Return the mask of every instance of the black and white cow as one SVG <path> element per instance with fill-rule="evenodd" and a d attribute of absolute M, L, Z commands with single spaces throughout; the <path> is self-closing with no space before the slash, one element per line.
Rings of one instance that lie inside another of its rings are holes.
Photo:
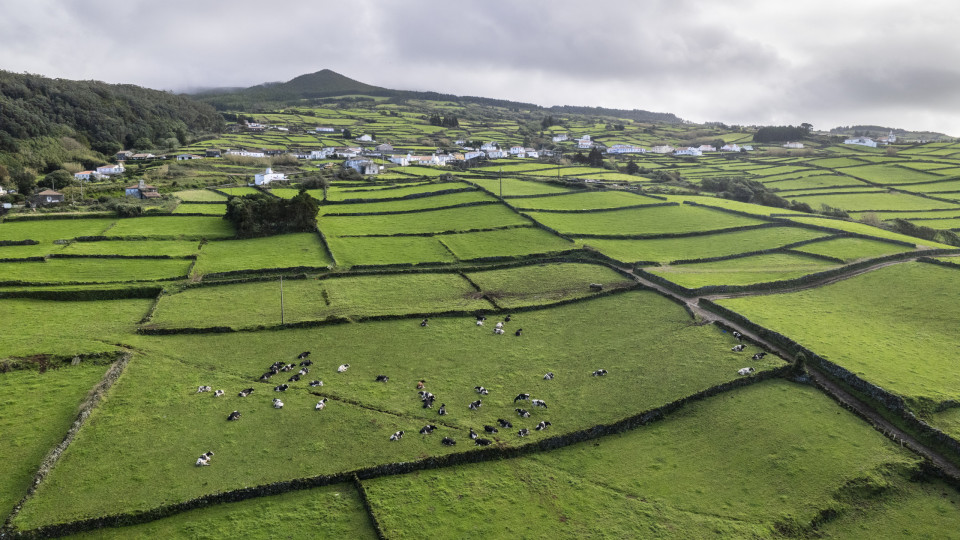
<path fill-rule="evenodd" d="M 428 326 L 428 318 L 427 320 L 426 318 L 422 320 L 420 324 L 421 327 L 425 327 Z"/>
<path fill-rule="evenodd" d="M 469 435 L 470 439 L 476 440 L 478 437 L 477 433 L 472 429 L 474 428 L 470 428 L 469 431 Z"/>
<path fill-rule="evenodd" d="M 764 357 L 765 357 L 767 353 L 763 352 L 760 352 L 753 355 L 752 359 L 755 360 L 760 360 Z"/>
<path fill-rule="evenodd" d="M 296 358 L 302 360 L 307 358 L 311 353 L 310 351 L 303 351 L 305 352 L 301 352 Z"/>
<path fill-rule="evenodd" d="M 534 399 L 532 400 L 531 401 L 532 405 L 538 407 L 547 408 L 547 405 L 544 400 Z"/>
<path fill-rule="evenodd" d="M 488 395 L 489 391 L 483 387 L 481 386 L 477 386 L 476 385 L 475 390 L 478 394 L 484 395 Z"/>
<path fill-rule="evenodd" d="M 515 336 L 520 337 L 522 334 L 522 329 L 523 328 L 519 329 L 515 332 Z"/>
<path fill-rule="evenodd" d="M 377 375 L 375 379 L 375 382 L 380 382 L 384 383 L 388 382 L 389 378 L 388 376 L 384 375 Z"/>
<path fill-rule="evenodd" d="M 545 380 L 551 380 L 554 378 L 554 374 L 553 372 L 549 372 L 545 374 L 543 378 Z"/>
<path fill-rule="evenodd" d="M 396 432 L 392 435 L 390 436 L 389 440 L 392 441 L 398 441 L 403 437 L 404 433 L 405 432 L 401 430 Z"/>
<path fill-rule="evenodd" d="M 348 370 L 346 369 L 349 369 L 350 365 L 350 364 L 342 364 L 337 368 L 338 373 L 342 373 Z"/>
<path fill-rule="evenodd" d="M 518 413 L 519 417 L 525 418 L 529 418 L 530 414 L 528 410 L 518 408 L 514 410 Z"/>
<path fill-rule="evenodd" d="M 299 374 L 295 374 L 288 379 L 288 382 L 296 382 L 300 380 L 301 379 L 301 375 Z"/>
<path fill-rule="evenodd" d="M 530 396 L 530 394 L 526 393 L 522 393 L 517 395 L 513 401 L 515 403 L 520 400 L 529 400 Z"/>
<path fill-rule="evenodd" d="M 212 391 L 212 387 L 210 386 L 199 386 L 197 392 L 198 393 L 208 392 Z"/>
<path fill-rule="evenodd" d="M 281 409 L 283 408 L 284 404 L 279 398 L 274 398 L 273 401 L 273 407 L 276 409 Z"/>
<path fill-rule="evenodd" d="M 309 384 L 310 387 L 319 387 L 323 386 L 323 382 L 320 380 L 313 380 L 315 381 L 311 381 Z"/>
<path fill-rule="evenodd" d="M 488 433 L 496 433 L 499 431 L 496 427 L 488 425 L 484 425 L 484 430 Z"/>
<path fill-rule="evenodd" d="M 274 391 L 282 392 L 286 391 L 289 387 L 289 385 L 287 384 L 283 384 L 276 386 L 274 389 Z"/>
<path fill-rule="evenodd" d="M 501 428 L 513 428 L 512 424 L 508 421 L 503 419 L 498 419 L 497 421 Z"/>
<path fill-rule="evenodd" d="M 523 428 L 518 431 L 518 436 L 521 437 L 526 437 L 528 434 L 529 436 L 529 429 L 525 428 Z"/>
<path fill-rule="evenodd" d="M 536 426 L 535 430 L 541 430 L 545 429 L 552 424 L 548 421 L 542 421 Z"/>
<path fill-rule="evenodd" d="M 488 439 L 482 438 L 478 438 L 474 441 L 477 446 L 487 446 L 491 444 L 493 442 Z"/>
<path fill-rule="evenodd" d="M 241 417 L 241 413 L 238 411 L 233 411 L 233 412 L 229 414 L 227 420 L 229 421 L 233 421 L 237 420 Z"/>
<path fill-rule="evenodd" d="M 441 441 L 442 444 L 446 446 L 452 446 L 456 445 L 456 441 L 453 439 L 449 437 L 444 437 Z"/>
<path fill-rule="evenodd" d="M 741 333 L 737 331 L 733 331 L 732 334 L 734 338 L 738 340 L 738 342 L 742 341 L 743 336 L 742 335 Z"/>
<path fill-rule="evenodd" d="M 424 435 L 431 434 L 436 428 L 437 430 L 437 426 L 433 425 L 426 425 L 418 432 L 422 435 Z"/>
<path fill-rule="evenodd" d="M 315 410 L 323 410 L 325 407 L 327 400 L 327 398 L 323 398 L 319 401 L 318 401 L 315 407 Z"/>
<path fill-rule="evenodd" d="M 478 399 L 478 400 L 475 401 L 469 404 L 469 409 L 472 410 L 478 410 L 482 405 L 482 401 Z"/>
<path fill-rule="evenodd" d="M 730 349 L 733 352 L 741 352 L 745 349 L 745 345 L 743 344 L 739 344 Z"/>
<path fill-rule="evenodd" d="M 255 391 L 253 387 L 245 389 L 238 393 L 238 397 L 244 397 L 244 398 L 248 396 Z"/>
<path fill-rule="evenodd" d="M 447 414 L 446 407 L 445 409 L 445 404 L 441 404 L 441 405 L 438 411 L 438 415 L 443 416 Z"/>
<path fill-rule="evenodd" d="M 755 372 L 755 369 L 752 367 L 746 367 L 738 370 L 738 375 L 744 376 L 747 375 L 751 374 Z"/>
<path fill-rule="evenodd" d="M 592 373 L 592 376 L 605 376 L 608 372 L 604 369 L 598 369 Z"/>

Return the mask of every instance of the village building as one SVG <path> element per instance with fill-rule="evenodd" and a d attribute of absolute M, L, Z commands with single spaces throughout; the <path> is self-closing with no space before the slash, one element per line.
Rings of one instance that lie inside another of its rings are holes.
<path fill-rule="evenodd" d="M 116 153 L 114 158 L 118 161 L 124 161 L 129 159 L 133 156 L 133 152 L 128 150 L 124 150 Z"/>
<path fill-rule="evenodd" d="M 86 170 L 88 171 L 83 171 L 74 173 L 74 178 L 81 180 L 90 181 L 91 179 L 98 180 L 103 176 L 96 171 Z"/>
<path fill-rule="evenodd" d="M 106 165 L 98 167 L 96 172 L 99 174 L 104 176 L 119 175 L 123 174 L 125 170 L 123 163 L 119 163 L 115 165 Z"/>
<path fill-rule="evenodd" d="M 726 144 L 720 148 L 722 151 L 735 152 L 740 152 L 741 148 L 740 146 L 734 143 L 729 143 L 731 144 Z"/>
<path fill-rule="evenodd" d="M 179 161 L 198 159 L 202 159 L 204 157 L 199 155 L 191 154 L 179 154 L 176 156 L 176 160 Z"/>
<path fill-rule="evenodd" d="M 359 158 L 355 158 L 353 159 L 349 159 L 344 162 L 344 167 L 352 169 L 363 175 L 374 175 L 380 173 L 380 166 L 369 159 Z"/>
<path fill-rule="evenodd" d="M 255 179 L 254 181 L 255 185 L 265 185 L 270 183 L 274 181 L 286 180 L 285 174 L 280 173 L 274 173 L 271 168 L 267 167 L 264 173 L 259 174 L 255 175 Z"/>
<path fill-rule="evenodd" d="M 858 138 L 846 139 L 843 144 L 854 145 L 858 145 L 876 148 L 877 146 L 877 142 L 867 137 L 856 137 Z"/>
<path fill-rule="evenodd" d="M 668 145 L 656 145 L 651 148 L 652 153 L 662 154 L 666 154 L 671 153 L 675 150 L 672 146 Z"/>
<path fill-rule="evenodd" d="M 795 149 L 800 149 L 804 148 L 804 147 L 803 143 L 797 142 L 789 142 L 784 144 L 783 145 L 784 148 Z"/>
<path fill-rule="evenodd" d="M 143 199 L 151 199 L 160 197 L 156 187 L 145 183 L 143 179 L 140 179 L 138 183 L 125 188 L 125 196 Z"/>
<path fill-rule="evenodd" d="M 568 136 L 565 132 L 561 134 L 555 135 L 552 137 L 552 141 L 555 142 L 563 142 L 568 140 Z"/>
<path fill-rule="evenodd" d="M 717 151 L 716 147 L 707 144 L 703 144 L 698 147 L 698 150 L 702 151 L 701 152 L 701 153 L 706 152 L 715 152 Z"/>
<path fill-rule="evenodd" d="M 644 153 L 647 151 L 642 147 L 632 145 L 622 144 L 615 144 L 611 146 L 605 151 L 609 154 L 617 154 L 640 153 Z"/>
<path fill-rule="evenodd" d="M 212 158 L 217 158 L 221 157 L 221 150 L 217 149 L 207 149 L 205 152 L 205 157 Z"/>
<path fill-rule="evenodd" d="M 31 197 L 31 204 L 34 206 L 44 206 L 62 203 L 65 199 L 63 194 L 50 189 L 46 189 Z"/>
<path fill-rule="evenodd" d="M 702 152 L 698 148 L 690 147 L 681 147 L 674 150 L 674 155 L 679 156 L 702 156 Z"/>
<path fill-rule="evenodd" d="M 373 138 L 368 134 L 364 134 L 359 137 L 356 138 L 357 141 L 362 142 L 372 142 Z"/>
<path fill-rule="evenodd" d="M 335 132 L 335 128 L 331 127 L 324 126 L 320 126 L 315 128 L 315 131 L 319 133 L 331 133 Z"/>

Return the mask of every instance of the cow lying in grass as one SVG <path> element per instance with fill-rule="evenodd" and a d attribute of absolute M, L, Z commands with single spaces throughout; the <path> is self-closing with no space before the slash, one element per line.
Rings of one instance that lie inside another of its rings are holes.
<path fill-rule="evenodd" d="M 317 403 L 315 407 L 315 410 L 323 410 L 327 401 L 327 398 L 324 398 L 317 402 Z"/>
<path fill-rule="evenodd" d="M 274 398 L 273 401 L 273 407 L 276 409 L 281 409 L 283 408 L 284 404 L 279 398 Z"/>
<path fill-rule="evenodd" d="M 744 376 L 747 375 L 751 374 L 755 372 L 755 369 L 752 367 L 746 367 L 738 370 L 738 375 Z"/>
<path fill-rule="evenodd" d="M 196 466 L 210 466 L 210 461 L 214 454 L 212 451 L 208 451 L 199 457 L 196 462 Z"/>
<path fill-rule="evenodd" d="M 391 435 L 389 440 L 392 441 L 399 441 L 402 437 L 404 435 L 404 431 L 401 430 L 396 432 L 392 435 Z"/>

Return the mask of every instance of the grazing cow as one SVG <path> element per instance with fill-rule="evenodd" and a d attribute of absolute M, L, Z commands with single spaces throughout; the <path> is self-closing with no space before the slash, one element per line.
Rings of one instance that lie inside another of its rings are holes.
<path fill-rule="evenodd" d="M 520 400 L 529 400 L 530 396 L 530 394 L 526 393 L 522 393 L 515 397 L 514 402 L 515 403 Z"/>
<path fill-rule="evenodd" d="M 295 367 L 294 364 L 286 364 L 280 368 L 280 371 L 285 372 L 291 371 Z"/>
<path fill-rule="evenodd" d="M 437 430 L 437 426 L 433 425 L 426 425 L 418 432 L 422 435 L 424 435 L 431 434 L 436 428 Z"/>
<path fill-rule="evenodd" d="M 302 367 L 298 373 L 299 376 L 305 375 L 309 373 L 309 369 L 305 367 Z"/>
<path fill-rule="evenodd" d="M 310 351 L 303 351 L 305 352 L 301 352 L 296 358 L 302 360 L 307 358 L 311 353 Z"/>
<path fill-rule="evenodd" d="M 269 379 L 271 377 L 277 373 L 273 371 L 269 371 L 260 376 L 260 381 L 265 381 Z"/>
<path fill-rule="evenodd" d="M 481 407 L 482 403 L 479 399 L 469 404 L 469 409 L 472 410 L 477 410 Z"/>
<path fill-rule="evenodd" d="M 304 360 L 298 364 L 303 367 L 311 366 L 313 362 L 312 361 L 308 359 L 309 360 Z"/>
<path fill-rule="evenodd" d="M 478 437 L 477 433 L 472 429 L 474 428 L 470 428 L 469 431 L 469 435 L 470 439 L 476 440 Z"/>
<path fill-rule="evenodd" d="M 279 409 L 283 408 L 284 404 L 279 398 L 274 398 L 273 401 L 273 406 L 275 409 Z"/>
<path fill-rule="evenodd" d="M 529 436 L 529 429 L 525 428 L 523 428 L 518 431 L 518 436 L 521 437 L 526 437 L 528 434 Z"/>
<path fill-rule="evenodd" d="M 515 336 L 520 337 L 522 334 L 522 329 L 523 328 L 519 329 L 515 332 Z"/>
<path fill-rule="evenodd" d="M 504 325 L 504 323 L 503 322 L 497 322 L 495 328 L 498 329 L 502 329 Z"/>
<path fill-rule="evenodd" d="M 551 380 L 554 378 L 554 374 L 553 372 L 549 372 L 545 374 L 543 378 L 545 380 Z"/>
<path fill-rule="evenodd" d="M 442 416 L 447 414 L 445 406 L 445 404 L 441 404 L 441 405 L 438 411 L 438 414 Z"/>
<path fill-rule="evenodd" d="M 323 386 L 323 382 L 320 380 L 313 380 L 315 381 L 311 381 L 309 384 L 310 387 L 318 387 Z"/>
<path fill-rule="evenodd" d="M 342 373 L 346 371 L 350 366 L 350 364 L 342 364 L 337 368 L 338 373 Z"/>
<path fill-rule="evenodd" d="M 444 437 L 441 442 L 443 445 L 448 446 L 452 446 L 456 444 L 455 440 L 449 437 Z"/>
<path fill-rule="evenodd" d="M 286 391 L 289 387 L 289 385 L 287 384 L 283 384 L 276 386 L 274 389 L 274 391 L 282 392 Z"/>
<path fill-rule="evenodd" d="M 401 430 L 396 432 L 392 435 L 390 437 L 390 441 L 399 441 L 402 437 L 404 433 L 405 432 Z"/>
<path fill-rule="evenodd" d="M 481 386 L 477 386 L 476 385 L 475 390 L 478 394 L 484 395 L 488 395 L 489 391 L 483 387 Z"/>
<path fill-rule="evenodd" d="M 229 414 L 227 420 L 229 421 L 233 421 L 237 420 L 241 417 L 241 413 L 238 411 L 233 411 L 233 412 Z"/>
<path fill-rule="evenodd" d="M 738 375 L 745 376 L 743 375 L 748 375 L 754 372 L 754 368 L 750 367 L 746 367 L 738 370 Z"/>
<path fill-rule="evenodd" d="M 744 344 L 738 344 L 731 349 L 732 352 L 740 352 L 744 350 L 745 346 Z"/>
<path fill-rule="evenodd" d="M 527 410 L 518 408 L 514 410 L 518 413 L 519 417 L 525 418 L 529 418 L 530 414 Z"/>
<path fill-rule="evenodd" d="M 535 430 L 541 430 L 545 429 L 552 424 L 548 421 L 542 421 L 536 426 Z"/>
<path fill-rule="evenodd" d="M 503 419 L 498 419 L 497 421 L 501 428 L 512 428 L 512 424 L 508 421 Z"/>
<path fill-rule="evenodd" d="M 739 341 L 742 341 L 742 337 L 743 337 L 741 333 L 737 331 L 733 331 L 732 333 L 733 337 Z"/>
<path fill-rule="evenodd" d="M 499 431 L 496 427 L 488 425 L 484 425 L 484 430 L 488 433 L 496 433 Z"/>
<path fill-rule="evenodd" d="M 301 379 L 301 375 L 299 374 L 295 374 L 288 379 L 288 382 L 296 382 L 300 380 Z"/>
<path fill-rule="evenodd" d="M 199 386 L 197 392 L 198 393 L 200 393 L 212 391 L 212 387 L 210 386 Z"/>
<path fill-rule="evenodd" d="M 214 397 L 219 397 L 225 394 L 224 390 L 220 389 L 221 390 L 216 390 L 214 393 Z"/>
<path fill-rule="evenodd" d="M 538 407 L 547 408 L 547 405 L 544 400 L 534 399 L 530 402 L 535 406 Z"/>
<path fill-rule="evenodd" d="M 425 388 L 425 382 L 424 380 L 420 380 L 417 384 L 417 389 L 419 390 Z"/>
<path fill-rule="evenodd" d="M 761 353 L 757 353 L 751 358 L 754 360 L 760 360 L 764 357 L 765 357 L 767 353 L 763 352 L 759 352 Z"/>
<path fill-rule="evenodd" d="M 592 373 L 592 376 L 605 376 L 608 372 L 604 369 L 598 369 Z"/>
<path fill-rule="evenodd" d="M 375 381 L 376 382 L 382 382 L 384 383 L 388 382 L 389 378 L 388 376 L 382 375 L 377 375 Z"/>
<path fill-rule="evenodd" d="M 505 331 L 501 328 L 497 328 L 494 330 L 494 334 L 497 335 L 504 335 Z"/>
<path fill-rule="evenodd" d="M 420 324 L 421 327 L 425 327 L 428 326 L 428 318 L 427 320 L 426 318 L 422 320 Z"/>
<path fill-rule="evenodd" d="M 278 361 L 273 363 L 270 367 L 270 371 L 278 370 L 283 367 L 285 363 L 281 361 Z"/>
<path fill-rule="evenodd" d="M 323 410 L 327 401 L 327 398 L 323 398 L 319 401 L 318 401 L 315 407 L 315 410 Z"/>
<path fill-rule="evenodd" d="M 484 324 L 484 319 L 480 318 L 479 317 L 476 321 L 476 325 L 479 326 L 483 326 Z"/>
<path fill-rule="evenodd" d="M 510 322 L 511 320 L 511 315 L 510 316 L 509 314 L 505 317 L 504 322 Z"/>
<path fill-rule="evenodd" d="M 482 438 L 477 438 L 474 443 L 478 446 L 487 446 L 491 444 L 493 442 L 488 439 Z"/>
<path fill-rule="evenodd" d="M 435 399 L 432 395 L 431 397 L 423 401 L 422 408 L 432 408 Z"/>
<path fill-rule="evenodd" d="M 248 396 L 255 391 L 253 387 L 242 390 L 239 394 L 238 392 L 238 397 L 244 397 L 244 398 Z"/>

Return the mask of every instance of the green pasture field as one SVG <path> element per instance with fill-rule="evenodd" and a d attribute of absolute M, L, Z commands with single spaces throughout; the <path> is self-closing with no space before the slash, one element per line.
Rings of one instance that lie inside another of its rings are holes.
<path fill-rule="evenodd" d="M 559 173 L 561 177 L 566 176 L 591 176 L 594 174 L 598 174 L 608 172 L 606 169 L 581 166 L 568 166 L 560 168 Z M 555 177 L 557 174 L 556 166 L 550 170 L 553 174 L 545 174 L 545 176 L 551 176 Z M 523 174 L 534 174 L 530 172 L 520 173 Z"/>
<path fill-rule="evenodd" d="M 537 212 L 529 212 L 530 217 L 562 233 L 573 234 L 646 235 L 666 233 L 679 233 L 716 230 L 725 228 L 761 224 L 764 220 L 730 214 L 715 210 L 682 205 L 669 207 L 658 207 L 608 211 L 585 214 L 561 214 Z"/>
<path fill-rule="evenodd" d="M 952 167 L 946 168 L 938 169 L 934 171 L 936 174 L 940 175 L 945 178 L 956 177 L 954 176 L 960 175 L 960 167 Z"/>
<path fill-rule="evenodd" d="M 510 173 L 548 170 L 556 170 L 556 166 L 544 163 L 526 163 L 506 162 L 501 164 L 479 167 L 470 170 L 491 173 L 505 172 Z"/>
<path fill-rule="evenodd" d="M 926 263 L 907 262 L 890 266 L 817 288 L 788 293 L 719 300 L 721 304 L 742 314 L 760 325 L 788 336 L 815 352 L 848 369 L 860 377 L 911 400 L 923 399 L 937 402 L 956 398 L 956 389 L 960 383 L 960 374 L 952 367 L 960 351 L 956 333 L 960 312 L 955 296 L 943 291 L 956 291 L 960 283 L 960 274 L 957 270 Z"/>
<path fill-rule="evenodd" d="M 515 445 L 625 417 L 731 379 L 756 349 L 731 353 L 735 340 L 712 325 L 695 325 L 680 306 L 650 291 L 633 291 L 573 305 L 515 314 L 506 335 L 494 336 L 491 326 L 477 327 L 473 317 L 436 317 L 424 329 L 416 319 L 337 325 L 281 332 L 131 337 L 142 354 L 133 360 L 104 403 L 63 456 L 58 465 L 14 523 L 22 529 L 89 516 L 141 510 L 212 492 L 470 449 L 467 428 L 481 429 L 502 416 L 518 426 L 531 427 L 544 418 L 554 425 L 523 440 L 508 431 L 492 436 L 502 445 Z M 253 382 L 274 360 L 292 360 L 303 349 L 315 352 L 309 377 L 325 381 L 318 393 L 331 397 L 324 411 L 313 411 L 317 398 L 303 380 L 281 395 L 270 391 L 278 377 L 266 385 Z M 524 391 L 550 404 L 526 420 L 517 418 L 512 397 Z M 450 412 L 445 418 L 421 406 L 414 383 L 422 378 Z M 468 410 L 478 384 L 490 390 L 478 411 Z M 210 449 L 217 454 L 211 467 L 194 467 L 196 456 Z M 195 392 L 202 383 L 227 390 L 223 399 Z M 750 364 L 760 370 L 783 365 L 777 357 Z M 431 436 L 416 435 L 425 422 L 441 427 Z M 408 435 L 398 443 L 388 441 L 389 435 L 402 428 Z M 250 385 L 257 389 L 250 398 L 238 398 L 235 393 Z M 459 443 L 450 449 L 439 444 L 440 437 L 451 436 Z M 278 394 L 286 404 L 283 410 L 274 410 L 269 402 Z M 226 415 L 236 409 L 244 415 L 238 422 L 225 422 Z M 118 461 L 109 449 L 122 445 L 126 459 Z M 608 377 L 590 377 L 600 366 L 609 371 Z M 373 382 L 378 373 L 391 377 L 387 384 Z M 336 365 L 351 363 L 349 371 L 337 374 Z M 556 373 L 555 381 L 542 380 L 547 370 Z M 618 325 L 609 324 L 610 313 L 617 313 Z M 513 336 L 513 328 L 524 328 L 523 337 Z"/>
<path fill-rule="evenodd" d="M 0 223 L 0 240 L 34 240 L 44 244 L 60 239 L 67 239 L 82 236 L 92 236 L 99 235 L 118 220 L 111 218 L 96 218 L 94 219 L 59 219 L 28 221 L 6 220 Z"/>
<path fill-rule="evenodd" d="M 787 253 L 774 253 L 721 261 L 650 268 L 648 270 L 684 287 L 695 288 L 710 285 L 748 285 L 796 278 L 822 271 L 838 266 L 837 264 L 804 256 Z"/>
<path fill-rule="evenodd" d="M 921 220 L 927 218 L 935 218 L 939 219 L 948 218 L 960 217 L 960 211 L 956 210 L 943 210 L 939 211 L 915 211 L 899 212 L 895 211 L 881 212 L 851 213 L 851 217 L 855 219 L 863 219 L 865 216 L 872 215 L 884 221 L 899 218 L 910 220 Z"/>
<path fill-rule="evenodd" d="M 64 246 L 58 251 L 63 254 L 80 255 L 120 255 L 131 256 L 154 255 L 165 255 L 173 257 L 183 257 L 196 254 L 199 249 L 198 241 L 174 240 L 137 240 L 135 241 L 113 241 L 73 242 Z M 2 256 L 2 249 L 0 249 L 0 256 Z"/>
<path fill-rule="evenodd" d="M 502 205 L 484 205 L 480 206 L 434 210 L 426 210 L 414 213 L 389 215 L 359 216 L 321 216 L 318 220 L 319 227 L 326 235 L 367 235 L 409 233 L 437 233 L 449 231 L 465 231 L 479 229 L 496 228 L 529 224 L 529 221 Z"/>
<path fill-rule="evenodd" d="M 955 229 L 960 228 L 960 217 L 955 218 L 941 219 L 921 219 L 907 220 L 915 225 L 929 227 L 937 229 Z M 2 254 L 1 250 L 0 254 Z"/>
<path fill-rule="evenodd" d="M 653 261 L 661 263 L 686 259 L 717 257 L 758 250 L 773 249 L 796 242 L 827 236 L 829 233 L 796 227 L 779 227 L 678 238 L 652 239 L 583 239 L 578 243 L 594 248 L 615 259 L 628 263 L 639 261 Z"/>
<path fill-rule="evenodd" d="M 772 214 L 785 214 L 808 215 L 804 213 L 781 208 L 770 207 L 711 196 L 683 195 L 662 195 L 670 202 L 678 202 L 689 201 L 709 206 L 716 207 L 743 212 L 760 216 L 769 216 Z"/>
<path fill-rule="evenodd" d="M 40 243 L 42 244 L 29 245 L 0 246 L 0 259 L 13 259 L 29 257 L 40 257 L 59 252 L 65 247 L 61 245 L 48 243 Z"/>
<path fill-rule="evenodd" d="M 251 538 L 330 538 L 375 539 L 376 535 L 354 485 L 337 484 L 329 486 L 236 502 L 216 505 L 175 515 L 155 521 L 127 527 L 98 529 L 92 532 L 75 534 L 70 539 L 141 539 L 198 537 L 203 538 L 223 538 L 235 535 L 239 532 Z"/>
<path fill-rule="evenodd" d="M 470 273 L 466 275 L 500 306 L 507 309 L 525 306 L 549 304 L 569 299 L 590 296 L 596 293 L 589 287 L 591 283 L 603 284 L 605 289 L 634 286 L 635 282 L 603 265 L 574 263 L 546 263 L 535 265 Z"/>
<path fill-rule="evenodd" d="M 796 199 L 803 203 L 802 197 L 813 196 L 815 198 L 820 196 L 831 197 L 845 197 L 849 199 L 854 199 L 869 195 L 885 195 L 889 193 L 886 189 L 873 186 L 862 185 L 860 186 L 844 186 L 835 190 L 831 189 L 816 188 L 812 189 L 801 188 L 777 192 L 779 196 L 789 199 Z M 811 206 L 817 207 L 818 203 L 810 202 Z"/>
<path fill-rule="evenodd" d="M 260 191 L 252 187 L 225 187 L 221 188 L 218 188 L 218 190 L 231 196 L 240 196 L 261 193 Z"/>
<path fill-rule="evenodd" d="M 887 476 L 898 477 L 900 485 L 906 485 L 906 472 L 918 462 L 916 457 L 889 441 L 853 415 L 837 411 L 834 402 L 813 388 L 775 379 L 694 403 L 658 422 L 625 433 L 526 457 L 380 478 L 364 482 L 375 515 L 389 538 L 413 538 L 426 530 L 449 531 L 452 537 L 591 537 L 599 531 L 612 538 L 780 538 L 778 527 L 806 529 L 822 510 L 843 510 L 861 501 L 841 496 L 849 483 L 865 484 L 867 488 L 885 486 Z M 948 532 L 956 517 L 933 529 Z"/>
<path fill-rule="evenodd" d="M 231 223 L 221 218 L 200 216 L 164 217 L 145 217 L 129 218 L 117 220 L 115 225 L 106 231 L 105 235 L 113 237 L 138 236 L 150 237 L 199 238 L 222 238 L 235 236 L 235 232 Z"/>
<path fill-rule="evenodd" d="M 328 192 L 328 201 L 341 201 L 351 199 L 368 199 L 397 198 L 416 194 L 420 194 L 446 190 L 470 188 L 470 185 L 462 182 L 441 182 L 433 183 L 418 184 L 393 188 L 388 186 L 372 186 L 368 189 L 347 189 L 335 187 L 331 187 Z M 322 196 L 322 191 L 316 189 L 320 194 L 319 200 Z"/>
<path fill-rule="evenodd" d="M 568 195 L 518 199 L 510 202 L 514 207 L 524 210 L 580 210 L 613 208 L 640 205 L 649 205 L 663 202 L 662 201 L 625 191 L 605 190 L 574 191 Z"/>
<path fill-rule="evenodd" d="M 888 185 L 905 184 L 935 180 L 942 177 L 941 176 L 887 164 L 879 164 L 850 167 L 839 169 L 844 173 L 873 182 Z"/>
<path fill-rule="evenodd" d="M 213 191 L 207 190 L 186 190 L 172 193 L 172 195 L 183 201 L 223 202 L 227 201 L 227 197 Z"/>
<path fill-rule="evenodd" d="M 497 199 L 479 190 L 465 192 L 444 194 L 394 201 L 339 204 L 327 204 L 320 207 L 320 215 L 329 214 L 342 214 L 376 212 L 390 212 L 416 210 L 425 210 L 481 201 L 497 202 Z"/>
<path fill-rule="evenodd" d="M 412 166 L 400 167 L 389 169 L 394 172 L 402 172 L 409 175 L 432 177 L 438 177 L 450 173 L 455 172 L 454 170 L 448 167 L 439 167 L 417 166 L 410 165 Z"/>
<path fill-rule="evenodd" d="M 218 215 L 223 216 L 226 212 L 227 208 L 227 204 L 180 204 L 173 211 L 174 214 L 190 214 L 199 213 L 211 215 Z"/>
<path fill-rule="evenodd" d="M 938 172 L 937 169 L 943 169 L 956 166 L 956 162 L 950 161 L 911 161 L 899 163 L 899 165 L 922 171 L 931 171 Z"/>
<path fill-rule="evenodd" d="M 750 173 L 760 176 L 771 176 L 785 174 L 794 174 L 811 172 L 812 169 L 800 166 L 784 165 L 777 166 L 760 169 L 751 170 Z"/>
<path fill-rule="evenodd" d="M 844 167 L 850 167 L 860 165 L 864 163 L 861 159 L 846 157 L 837 157 L 833 158 L 827 158 L 811 160 L 809 163 L 816 166 L 833 169 Z"/>
<path fill-rule="evenodd" d="M 112 351 L 118 349 L 114 344 L 135 330 L 135 325 L 146 313 L 154 299 L 134 299 L 95 301 L 64 301 L 21 299 L 0 299 L 0 328 L 5 329 L 0 335 L 0 358 L 37 354 L 41 353 L 71 355 L 82 353 Z"/>
<path fill-rule="evenodd" d="M 531 180 L 523 180 L 514 178 L 494 179 L 478 179 L 472 179 L 472 182 L 497 195 L 501 195 L 501 183 L 503 197 L 510 197 L 528 195 L 535 195 L 559 193 L 577 191 L 570 188 L 550 183 Z"/>
<path fill-rule="evenodd" d="M 3 397 L 0 401 L 0 430 L 4 435 L 0 440 L 0 457 L 5 465 L 0 468 L 0 514 L 8 515 L 18 501 L 25 495 L 34 475 L 48 451 L 61 441 L 76 417 L 81 400 L 103 375 L 106 370 L 105 366 L 82 363 L 78 366 L 49 369 L 42 373 L 37 370 L 23 370 L 0 373 L 0 384 L 4 389 Z"/>
<path fill-rule="evenodd" d="M 896 233 L 875 227 L 862 223 L 837 219 L 833 219 L 800 214 L 796 216 L 790 216 L 789 219 L 797 222 L 832 228 L 848 232 L 852 232 L 881 238 L 904 241 L 912 243 L 918 246 L 925 246 L 933 248 L 944 248 L 948 249 L 956 247 L 948 245 L 921 239 Z"/>
<path fill-rule="evenodd" d="M 288 280 L 284 281 L 284 323 L 319 320 L 334 316 L 370 316 L 490 308 L 489 304 L 458 274 L 448 273 L 423 274 L 361 275 L 318 280 L 312 279 Z M 269 281 L 190 288 L 178 293 L 162 296 L 150 326 L 165 327 L 199 327 L 220 326 L 243 327 L 280 324 L 280 290 L 278 281 Z"/>
<path fill-rule="evenodd" d="M 843 189 L 851 187 L 870 187 L 861 181 L 851 177 L 827 174 L 810 176 L 792 180 L 786 180 L 768 183 L 764 184 L 769 188 L 780 191 L 799 189 L 805 189 L 835 187 Z"/>
<path fill-rule="evenodd" d="M 86 258 L 64 259 L 55 258 L 40 262 L 20 262 L 0 263 L 0 278 L 4 281 L 16 281 L 40 283 L 100 283 L 162 280 L 186 276 L 192 261 L 181 259 L 118 259 Z"/>
<path fill-rule="evenodd" d="M 518 227 L 502 230 L 444 235 L 435 237 L 461 260 L 467 260 L 488 257 L 518 256 L 568 250 L 575 248 L 574 244 L 539 228 L 533 227 Z"/>
<path fill-rule="evenodd" d="M 587 178 L 608 181 L 616 181 L 632 183 L 641 182 L 647 182 L 650 180 L 642 176 L 634 175 L 630 175 L 625 173 L 611 172 L 605 172 L 601 173 L 581 176 L 583 178 Z"/>
<path fill-rule="evenodd" d="M 899 253 L 913 250 L 913 248 L 876 240 L 857 238 L 836 238 L 808 244 L 794 249 L 798 251 L 839 258 L 848 263 L 861 259 L 874 258 L 895 253 Z"/>
<path fill-rule="evenodd" d="M 849 193 L 833 195 L 811 195 L 799 196 L 784 194 L 786 198 L 806 203 L 815 208 L 823 204 L 849 211 L 882 210 L 922 210 L 955 208 L 960 211 L 960 205 L 920 197 L 902 193 Z"/>
<path fill-rule="evenodd" d="M 396 264 L 407 263 L 455 263 L 455 258 L 441 243 L 438 237 L 433 236 L 423 237 L 419 236 L 397 237 L 341 237 L 331 236 L 327 238 L 328 244 L 339 266 Z"/>
<path fill-rule="evenodd" d="M 300 267 L 324 267 L 333 264 L 322 245 L 319 235 L 315 233 L 293 233 L 252 239 L 212 241 L 203 245 L 193 271 L 195 275 L 241 270 Z"/>
<path fill-rule="evenodd" d="M 898 188 L 904 191 L 919 193 L 924 193 L 935 194 L 939 192 L 943 192 L 951 194 L 939 195 L 942 197 L 956 197 L 959 190 L 960 192 L 960 180 L 949 181 L 921 184 L 915 184 L 907 186 L 903 186 Z"/>

